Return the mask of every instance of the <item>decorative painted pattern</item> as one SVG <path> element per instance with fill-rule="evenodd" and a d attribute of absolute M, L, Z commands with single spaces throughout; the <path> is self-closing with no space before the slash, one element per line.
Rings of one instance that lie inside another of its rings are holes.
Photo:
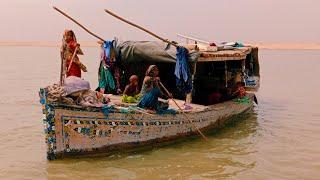
<path fill-rule="evenodd" d="M 45 90 L 41 88 L 39 94 L 40 98 L 40 102 L 42 105 L 42 111 L 44 116 L 43 120 L 44 128 L 45 138 L 47 145 L 47 159 L 51 160 L 56 159 L 56 148 L 57 150 L 56 141 L 56 134 L 55 129 L 56 131 L 55 122 L 55 113 L 54 108 L 46 103 L 46 94 Z"/>
<path fill-rule="evenodd" d="M 81 125 L 85 124 L 90 125 L 100 125 L 119 126 L 156 126 L 173 125 L 186 124 L 190 124 L 190 122 L 186 120 L 180 120 L 166 121 L 153 119 L 148 122 L 144 121 L 138 122 L 127 120 L 118 120 L 118 121 L 106 119 L 96 120 L 91 120 L 93 119 L 97 119 L 99 118 L 91 117 L 83 117 L 75 116 L 77 117 L 67 116 L 62 116 L 61 118 L 64 123 L 64 125 L 76 124 Z M 204 117 L 200 117 L 196 120 L 192 120 L 192 122 L 200 122 L 207 121 Z"/>
<path fill-rule="evenodd" d="M 124 113 L 112 111 L 106 115 L 98 108 L 92 109 L 88 108 L 70 107 L 63 105 L 48 105 L 45 98 L 46 96 L 44 89 L 40 90 L 40 99 L 43 109 L 44 118 L 43 122 L 45 126 L 44 129 L 46 136 L 46 142 L 48 146 L 47 151 L 47 158 L 51 160 L 62 157 L 65 155 L 70 155 L 92 153 L 99 151 L 107 152 L 110 146 L 112 151 L 115 147 L 123 148 L 139 146 L 151 142 L 159 143 L 165 141 L 190 134 L 196 132 L 192 125 L 182 114 L 150 115 L 135 113 Z M 188 114 L 193 124 L 199 128 L 205 128 L 211 126 L 218 127 L 224 124 L 226 119 L 232 116 L 243 112 L 253 106 L 252 103 L 238 103 L 229 101 L 210 108 L 204 111 Z"/>
<path fill-rule="evenodd" d="M 80 125 L 82 126 L 73 128 L 73 131 L 77 132 L 79 134 L 91 137 L 91 138 L 96 137 L 106 137 L 110 135 L 115 129 L 116 126 L 134 126 L 138 127 L 145 126 L 162 126 L 175 125 L 190 124 L 190 122 L 181 120 L 171 121 L 152 120 L 148 122 L 137 122 L 125 120 L 126 121 L 116 121 L 107 119 L 93 120 L 91 119 L 98 119 L 95 117 L 82 117 L 62 116 L 61 119 L 63 123 L 63 126 L 67 126 Z M 136 136 L 141 134 L 141 131 L 124 130 L 120 130 L 119 133 L 124 134 Z M 193 120 L 192 122 L 198 122 L 207 121 L 202 117 L 197 120 Z M 64 130 L 66 134 L 68 130 Z"/>

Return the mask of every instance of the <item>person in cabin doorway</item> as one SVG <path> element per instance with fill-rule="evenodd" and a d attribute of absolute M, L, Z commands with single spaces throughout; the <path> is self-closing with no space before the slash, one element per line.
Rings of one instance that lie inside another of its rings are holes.
<path fill-rule="evenodd" d="M 168 109 L 169 105 L 168 102 L 163 102 L 158 100 L 159 97 L 166 97 L 164 93 L 161 90 L 159 84 L 160 80 L 159 75 L 159 71 L 156 65 L 150 65 L 146 72 L 146 73 L 141 90 L 141 98 L 138 104 L 138 107 L 143 108 L 154 111 L 159 111 Z M 172 95 L 170 93 L 169 98 L 172 98 Z"/>
<path fill-rule="evenodd" d="M 139 93 L 140 93 L 138 84 L 139 80 L 137 75 L 131 75 L 129 79 L 129 83 L 125 88 L 122 98 L 122 102 L 131 103 L 137 103 L 139 98 Z"/>
<path fill-rule="evenodd" d="M 212 93 L 210 93 L 208 97 L 208 101 L 209 105 L 215 104 L 220 102 L 222 97 L 222 95 L 219 91 L 217 87 L 214 87 L 212 91 Z"/>
<path fill-rule="evenodd" d="M 80 48 L 80 44 L 77 43 L 76 37 L 73 31 L 71 30 L 65 30 L 63 37 L 61 50 L 62 54 L 62 58 L 63 58 L 65 62 L 64 69 L 64 73 L 66 77 L 73 76 L 80 77 L 81 79 L 81 71 L 87 72 L 87 70 L 86 66 L 81 63 L 79 59 L 78 55 L 83 55 L 83 53 L 81 49 Z"/>
<path fill-rule="evenodd" d="M 245 97 L 246 93 L 246 91 L 244 87 L 245 86 L 244 82 L 237 82 L 236 84 L 235 91 L 233 93 L 234 96 L 236 96 L 241 99 L 244 97 Z"/>

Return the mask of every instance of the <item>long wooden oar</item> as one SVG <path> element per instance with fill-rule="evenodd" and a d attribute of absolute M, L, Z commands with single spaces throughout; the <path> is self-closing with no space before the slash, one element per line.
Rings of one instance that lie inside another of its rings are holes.
<path fill-rule="evenodd" d="M 172 42 L 167 39 L 165 39 L 150 31 L 145 28 L 127 20 L 117 15 L 111 11 L 106 9 L 105 8 L 105 12 L 118 19 L 135 27 L 155 37 L 158 39 L 162 40 L 162 41 L 172 45 L 176 47 L 178 46 L 177 44 Z"/>
<path fill-rule="evenodd" d="M 193 128 L 197 130 L 197 131 L 202 137 L 205 141 L 208 141 L 207 137 L 201 132 L 199 128 L 195 126 L 195 125 L 189 117 L 178 104 L 172 97 L 169 98 L 172 99 L 172 100 L 183 114 L 187 119 L 190 123 L 191 125 L 192 123 Z M 171 96 L 171 94 L 162 83 L 163 82 L 159 82 L 159 83 L 164 90 L 165 90 L 169 97 L 170 96 Z"/>
<path fill-rule="evenodd" d="M 85 27 L 77 21 L 71 17 L 61 10 L 54 6 L 53 5 L 53 9 L 54 9 L 69 19 L 75 23 L 87 32 L 98 39 L 104 42 L 105 42 L 105 40 L 92 32 Z"/>

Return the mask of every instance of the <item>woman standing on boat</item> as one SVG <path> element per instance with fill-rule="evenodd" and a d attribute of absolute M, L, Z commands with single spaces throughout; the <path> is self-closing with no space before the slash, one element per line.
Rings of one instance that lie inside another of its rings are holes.
<path fill-rule="evenodd" d="M 87 70 L 86 66 L 81 63 L 79 59 L 78 55 L 83 55 L 83 53 L 81 49 L 80 48 L 80 44 L 77 43 L 76 37 L 73 31 L 71 30 L 65 30 L 63 37 L 62 47 L 61 48 L 63 60 L 66 61 L 64 68 L 65 70 L 66 77 L 73 76 L 80 77 L 81 79 L 81 70 L 85 72 L 87 72 Z"/>
<path fill-rule="evenodd" d="M 141 91 L 141 96 L 142 96 L 139 103 L 138 102 L 138 107 L 145 108 L 151 110 L 159 111 L 160 110 L 165 110 L 169 107 L 168 103 L 166 103 L 158 101 L 158 97 L 163 96 L 165 96 L 163 92 L 161 90 L 159 84 L 160 80 L 159 75 L 159 71 L 156 65 L 150 65 L 146 72 L 146 75 L 143 81 L 143 83 Z M 170 95 L 170 99 L 172 97 L 171 93 Z"/>
<path fill-rule="evenodd" d="M 104 94 L 121 94 L 120 83 L 120 70 L 116 61 L 116 58 L 114 46 L 114 41 L 109 41 L 101 42 L 102 41 L 98 42 L 101 46 L 101 53 L 98 77 L 99 84 L 97 90 Z"/>

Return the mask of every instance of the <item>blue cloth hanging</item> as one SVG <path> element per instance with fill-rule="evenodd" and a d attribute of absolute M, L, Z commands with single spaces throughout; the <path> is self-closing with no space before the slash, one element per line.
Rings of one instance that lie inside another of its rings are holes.
<path fill-rule="evenodd" d="M 174 73 L 176 77 L 176 83 L 177 89 L 183 93 L 190 93 L 192 89 L 192 85 L 191 74 L 188 65 L 189 56 L 188 51 L 185 47 L 179 46 L 177 48 L 177 55 L 176 53 L 177 59 L 175 68 L 175 72 Z"/>
<path fill-rule="evenodd" d="M 110 63 L 110 58 L 111 50 L 113 47 L 113 41 L 105 41 L 103 45 L 105 56 L 107 58 L 105 58 L 107 65 L 109 61 Z"/>
<path fill-rule="evenodd" d="M 178 46 L 177 49 L 177 55 L 176 53 L 177 59 L 175 69 L 175 73 L 174 71 L 175 76 L 179 79 L 181 79 L 181 76 L 186 83 L 189 77 L 190 79 L 189 74 L 188 62 L 187 63 L 188 59 L 188 50 L 184 47 Z"/>
<path fill-rule="evenodd" d="M 192 81 L 190 77 L 187 81 L 188 82 L 185 82 L 177 78 L 176 79 L 176 86 L 179 91 L 184 94 L 187 94 L 191 92 L 193 87 L 192 85 Z"/>

